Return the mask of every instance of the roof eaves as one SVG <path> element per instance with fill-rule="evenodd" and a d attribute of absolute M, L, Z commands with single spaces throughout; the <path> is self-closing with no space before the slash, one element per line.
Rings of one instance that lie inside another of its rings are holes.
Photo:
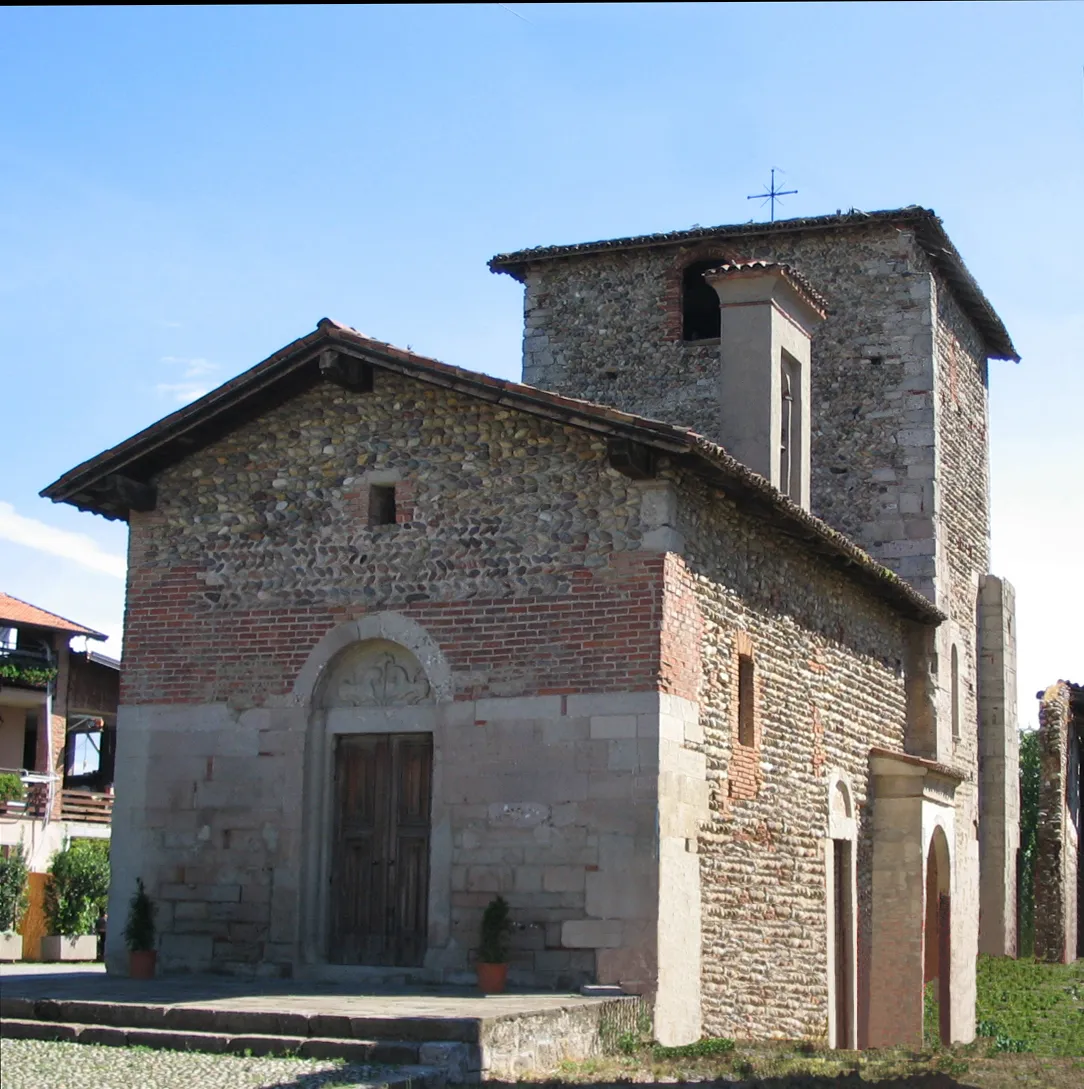
<path fill-rule="evenodd" d="M 692 431 L 609 407 L 455 367 L 365 336 L 350 328 L 323 318 L 315 332 L 297 340 L 217 390 L 74 469 L 42 491 L 42 496 L 102 513 L 100 506 L 81 504 L 79 497 L 98 480 L 127 466 L 136 466 L 136 475 L 148 475 L 138 468 L 138 458 L 156 455 L 161 463 L 170 444 L 185 432 L 204 425 L 225 407 L 237 410 L 266 385 L 286 380 L 291 372 L 314 360 L 329 343 L 374 365 L 429 383 L 596 433 L 630 439 L 708 467 L 713 475 L 720 475 L 762 514 L 783 530 L 829 557 L 835 565 L 854 570 L 868 586 L 900 607 L 911 617 L 927 623 L 939 623 L 946 617 L 923 596 L 849 540 L 789 500 L 763 478 L 716 445 Z M 192 452 L 192 447 L 172 450 L 173 462 Z"/>
<path fill-rule="evenodd" d="M 700 228 L 582 243 L 531 248 L 496 255 L 487 264 L 492 272 L 507 274 L 522 282 L 528 265 L 543 261 L 619 250 L 648 249 L 682 245 L 701 240 L 752 237 L 823 230 L 860 228 L 877 222 L 915 227 L 916 238 L 923 250 L 959 296 L 961 303 L 984 339 L 989 358 L 1019 361 L 1019 356 L 1003 323 L 977 284 L 933 211 L 916 205 L 898 209 L 867 212 L 853 210 L 842 214 Z"/>

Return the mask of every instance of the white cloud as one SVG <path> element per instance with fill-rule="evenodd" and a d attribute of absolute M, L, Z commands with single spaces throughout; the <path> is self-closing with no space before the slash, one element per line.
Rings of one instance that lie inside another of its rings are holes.
<path fill-rule="evenodd" d="M 184 365 L 183 377 L 191 378 L 214 373 L 219 369 L 219 365 L 202 358 L 195 358 L 167 356 L 161 358 L 161 362 L 173 365 Z"/>
<path fill-rule="evenodd" d="M 121 579 L 125 577 L 126 561 L 123 556 L 106 552 L 89 536 L 60 529 L 34 519 L 19 515 L 10 503 L 0 501 L 0 538 L 42 552 L 69 560 L 86 568 Z"/>
<path fill-rule="evenodd" d="M 185 404 L 206 394 L 215 385 L 215 380 L 208 381 L 220 368 L 218 364 L 199 357 L 164 356 L 159 361 L 170 366 L 182 368 L 181 378 L 186 381 L 158 383 L 156 387 L 157 394 L 181 404 Z"/>
<path fill-rule="evenodd" d="M 204 385 L 193 383 L 179 383 L 173 384 L 161 383 L 156 386 L 156 392 L 161 396 L 165 396 L 179 403 L 184 404 L 203 396 L 209 391 Z"/>

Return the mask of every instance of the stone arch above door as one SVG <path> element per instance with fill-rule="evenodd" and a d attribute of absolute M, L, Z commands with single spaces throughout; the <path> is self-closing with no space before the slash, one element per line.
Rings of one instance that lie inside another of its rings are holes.
<path fill-rule="evenodd" d="M 420 702 L 440 703 L 450 701 L 453 695 L 451 669 L 440 647 L 423 627 L 406 616 L 392 612 L 384 612 L 340 624 L 328 631 L 313 648 L 294 682 L 290 701 L 295 704 L 311 704 L 324 701 L 328 691 L 329 667 L 338 670 L 341 656 L 344 663 L 356 653 L 364 655 L 365 645 L 394 644 L 393 662 L 405 662 L 403 654 L 413 658 L 421 669 L 429 687 L 429 699 Z M 387 704 L 371 703 L 354 706 L 381 706 Z M 324 706 L 350 706 L 342 703 L 328 704 Z"/>
<path fill-rule="evenodd" d="M 424 668 L 414 654 L 400 644 L 382 638 L 355 644 L 339 654 L 330 666 L 320 684 L 319 705 L 325 708 L 351 708 L 411 706 L 435 703 L 434 691 Z"/>

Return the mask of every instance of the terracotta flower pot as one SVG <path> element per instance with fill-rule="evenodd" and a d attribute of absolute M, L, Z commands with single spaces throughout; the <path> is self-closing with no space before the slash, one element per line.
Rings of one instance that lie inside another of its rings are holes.
<path fill-rule="evenodd" d="M 156 950 L 131 950 L 129 954 L 129 976 L 133 979 L 148 980 L 155 978 L 156 958 Z"/>
<path fill-rule="evenodd" d="M 508 964 L 504 963 L 497 964 L 478 962 L 476 966 L 478 986 L 481 991 L 486 994 L 496 994 L 503 993 L 506 988 Z"/>

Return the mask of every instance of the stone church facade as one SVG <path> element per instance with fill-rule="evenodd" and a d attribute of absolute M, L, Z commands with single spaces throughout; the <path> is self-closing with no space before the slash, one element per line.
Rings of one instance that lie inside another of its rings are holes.
<path fill-rule="evenodd" d="M 561 989 L 599 981 L 653 996 L 658 1039 L 681 1043 L 705 1034 L 827 1037 L 837 1047 L 919 1041 L 924 979 L 938 977 L 945 1037 L 973 1036 L 975 950 L 1014 953 L 1016 800 L 1012 588 L 988 574 L 987 358 L 1016 358 L 1010 340 L 931 212 L 910 209 L 517 252 L 491 262 L 526 284 L 523 385 L 426 360 L 328 321 L 249 371 L 63 477 L 42 494 L 130 524 L 129 566 L 114 830 L 114 919 L 141 876 L 160 906 L 162 967 L 338 977 L 373 967 L 443 980 L 468 979 L 481 909 L 499 891 L 513 906 L 512 981 Z M 118 933 L 106 953 L 113 968 L 123 964 Z"/>

